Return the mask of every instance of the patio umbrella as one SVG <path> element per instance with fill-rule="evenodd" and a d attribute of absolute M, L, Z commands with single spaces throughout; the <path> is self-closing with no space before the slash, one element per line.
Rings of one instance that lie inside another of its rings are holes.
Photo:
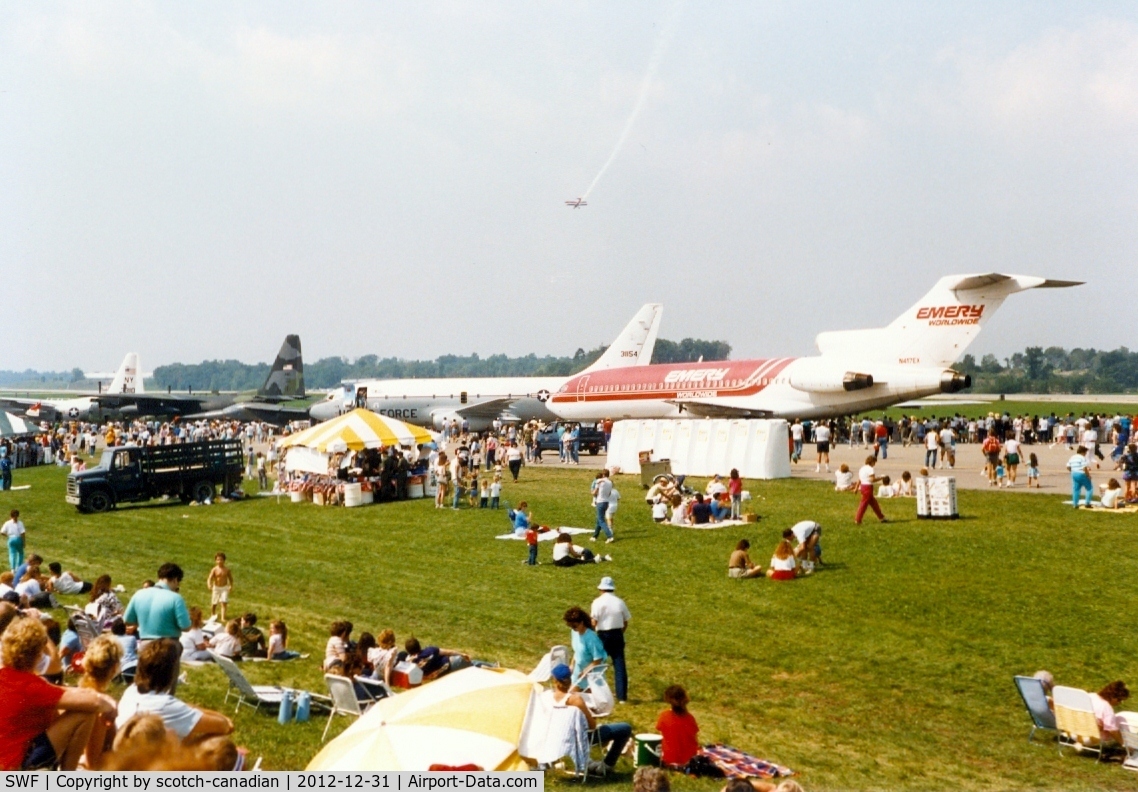
<path fill-rule="evenodd" d="M 381 700 L 342 733 L 324 747 L 308 765 L 307 770 L 369 771 L 374 770 L 427 770 L 433 765 L 459 766 L 472 764 L 487 770 L 525 770 L 529 768 L 516 752 L 534 684 L 518 671 L 497 669 L 467 668 L 452 673 L 418 688 Z"/>
<path fill-rule="evenodd" d="M 335 444 L 341 443 L 349 449 L 357 451 L 365 449 L 403 445 L 418 445 L 433 441 L 433 434 L 426 429 L 362 408 L 356 409 L 281 440 L 281 448 L 302 446 L 326 452 Z"/>

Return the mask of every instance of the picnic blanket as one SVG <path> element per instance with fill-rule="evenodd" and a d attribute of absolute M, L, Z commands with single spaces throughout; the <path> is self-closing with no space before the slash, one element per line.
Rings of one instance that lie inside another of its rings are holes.
<path fill-rule="evenodd" d="M 702 747 L 699 754 L 704 756 L 723 772 L 727 779 L 757 777 L 769 779 L 794 775 L 794 771 L 789 768 L 752 756 L 730 746 L 722 744 L 712 744 Z"/>
<path fill-rule="evenodd" d="M 1131 514 L 1138 513 L 1138 505 L 1129 504 L 1119 508 L 1112 509 L 1103 507 L 1100 501 L 1093 501 L 1090 510 L 1097 513 L 1116 513 Z M 1070 500 L 1065 500 L 1062 505 L 1070 506 L 1073 504 Z"/>
<path fill-rule="evenodd" d="M 677 527 L 690 528 L 700 530 L 717 529 L 727 527 L 746 525 L 754 525 L 754 523 L 748 523 L 742 520 L 725 520 L 720 522 L 714 523 L 710 522 L 705 524 L 682 525 Z"/>
<path fill-rule="evenodd" d="M 538 534 L 538 541 L 554 541 L 557 537 L 559 533 L 566 533 L 572 535 L 586 534 L 591 532 L 592 529 L 562 526 L 562 527 L 544 532 Z M 495 539 L 512 540 L 525 540 L 524 532 L 519 533 L 512 533 L 496 536 Z"/>

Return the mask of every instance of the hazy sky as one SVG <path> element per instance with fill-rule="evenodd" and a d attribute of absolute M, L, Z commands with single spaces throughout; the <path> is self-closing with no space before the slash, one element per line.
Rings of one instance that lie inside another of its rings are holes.
<path fill-rule="evenodd" d="M 1011 297 L 970 351 L 1006 354 L 1028 345 L 1134 346 L 1132 298 L 1138 259 L 1138 4 L 1126 3 L 686 3 L 663 2 L 59 3 L 0 1 L 0 262 L 6 309 L 0 367 L 113 369 L 127 350 L 140 352 L 144 367 L 212 358 L 269 361 L 286 333 L 300 333 L 306 356 L 377 354 L 419 358 L 450 352 L 566 354 L 610 340 L 643 302 L 665 302 L 663 337 L 727 339 L 738 356 L 810 353 L 817 331 L 888 324 L 945 273 L 998 271 L 1087 280 L 1090 285 L 1067 293 L 1032 292 Z M 654 51 L 659 64 L 627 141 L 580 211 L 563 204 L 586 190 L 610 154 L 633 108 Z M 678 12 L 670 39 L 661 32 Z"/>

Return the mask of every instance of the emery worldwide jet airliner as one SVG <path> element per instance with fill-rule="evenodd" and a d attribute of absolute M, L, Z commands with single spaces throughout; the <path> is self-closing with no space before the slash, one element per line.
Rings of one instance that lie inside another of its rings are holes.
<path fill-rule="evenodd" d="M 547 401 L 568 377 L 543 377 L 424 378 L 392 380 L 370 379 L 344 383 L 342 387 L 331 392 L 326 399 L 312 406 L 309 412 L 314 421 L 324 421 L 360 406 L 413 424 L 440 429 L 456 420 L 460 425 L 465 421 L 474 432 L 486 429 L 497 419 L 507 421 L 556 420 L 556 416 L 547 409 Z M 652 356 L 662 314 L 662 304 L 645 304 L 625 327 L 611 346 L 585 372 L 597 373 L 629 367 L 647 366 Z"/>
<path fill-rule="evenodd" d="M 1029 289 L 1077 286 L 1079 282 L 994 273 L 945 276 L 917 303 L 885 328 L 824 332 L 815 338 L 820 355 L 800 358 L 784 357 L 767 359 L 660 365 L 581 373 L 569 379 L 550 397 L 548 408 L 562 419 L 577 421 L 695 417 L 736 418 L 816 418 L 853 414 L 933 394 L 957 392 L 971 386 L 970 378 L 951 369 L 986 322 L 1009 295 Z"/>

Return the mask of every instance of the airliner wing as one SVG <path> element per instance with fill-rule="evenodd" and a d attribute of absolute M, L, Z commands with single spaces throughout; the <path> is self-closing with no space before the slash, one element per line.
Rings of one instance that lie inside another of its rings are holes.
<path fill-rule="evenodd" d="M 497 398 L 461 407 L 454 411 L 463 418 L 493 420 L 498 418 L 516 402 L 519 398 Z"/>

